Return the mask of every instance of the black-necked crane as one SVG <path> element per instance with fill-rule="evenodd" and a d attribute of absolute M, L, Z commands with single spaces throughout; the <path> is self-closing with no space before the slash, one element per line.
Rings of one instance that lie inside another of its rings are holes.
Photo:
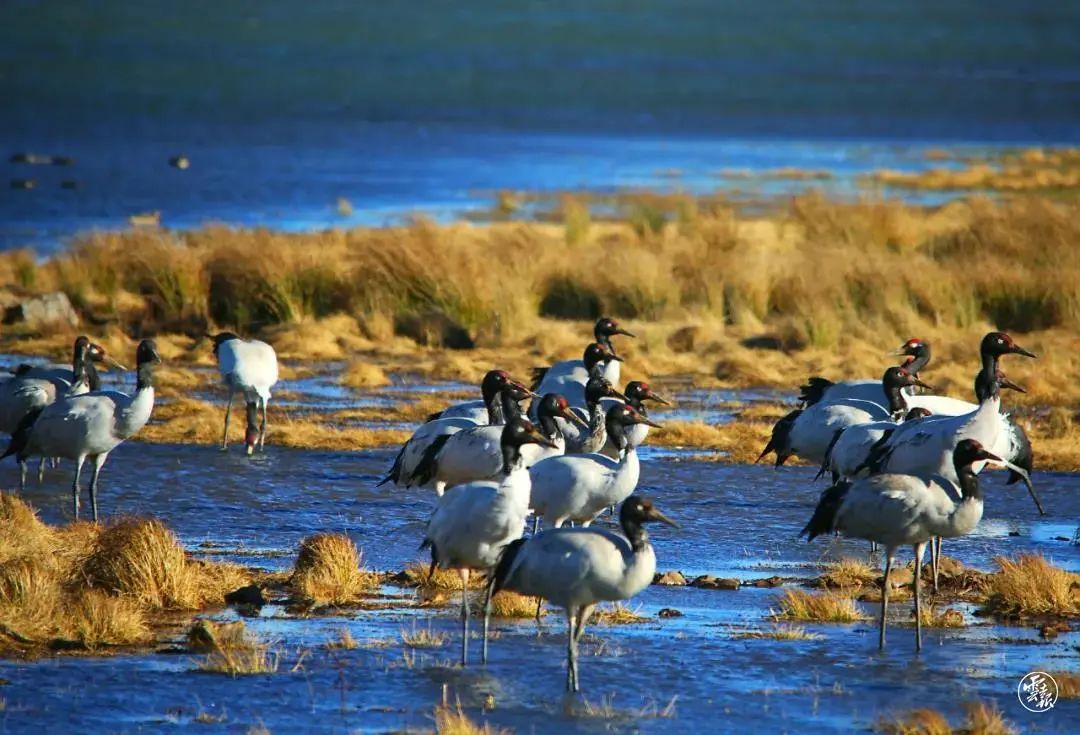
<path fill-rule="evenodd" d="M 427 421 L 430 422 L 442 419 L 467 419 L 478 425 L 503 425 L 505 421 L 501 392 L 508 383 L 515 382 L 505 370 L 488 370 L 481 383 L 481 399 L 461 402 L 428 416 Z M 516 383 L 523 390 L 527 390 L 524 385 Z"/>
<path fill-rule="evenodd" d="M 879 647 L 884 649 L 889 587 L 888 581 L 898 547 L 913 546 L 915 561 L 914 589 L 916 624 L 916 650 L 921 650 L 921 601 L 920 594 L 922 561 L 925 545 L 935 537 L 959 537 L 973 530 L 983 515 L 983 497 L 972 464 L 1003 461 L 973 439 L 962 439 L 950 454 L 956 482 L 940 477 L 921 477 L 908 474 L 886 473 L 850 482 L 843 481 L 825 490 L 810 520 L 800 533 L 812 540 L 818 535 L 837 532 L 849 537 L 866 539 L 884 546 L 886 555 L 879 633 Z"/>
<path fill-rule="evenodd" d="M 503 426 L 476 426 L 436 438 L 427 449 L 413 474 L 407 481 L 408 485 L 424 486 L 433 482 L 438 495 L 442 495 L 446 488 L 469 482 L 496 478 L 504 464 L 500 443 L 503 432 Z M 531 444 L 521 448 L 526 469 L 546 458 L 563 455 L 567 443 L 556 419 L 574 422 L 583 427 L 588 426 L 570 407 L 565 398 L 557 394 L 547 394 L 540 399 L 538 412 L 540 429 L 550 444 Z"/>
<path fill-rule="evenodd" d="M 660 522 L 678 528 L 675 522 L 656 509 L 651 500 L 641 496 L 630 496 L 618 512 L 623 535 L 595 528 L 568 528 L 550 529 L 529 538 L 516 541 L 508 546 L 489 582 L 487 600 L 497 591 L 505 589 L 544 599 L 565 610 L 567 618 L 567 692 L 580 692 L 577 657 L 577 644 L 596 605 L 601 602 L 627 601 L 651 584 L 656 568 L 656 555 L 643 524 L 650 522 Z"/>
<path fill-rule="evenodd" d="M 1023 479 L 1041 514 L 1043 510 L 1030 480 L 1031 453 L 1027 438 L 1001 409 L 1000 389 L 1003 377 L 999 367 L 999 358 L 1007 354 L 1034 355 L 1016 344 L 1008 334 L 992 331 L 983 338 L 980 348 L 983 365 L 975 380 L 976 393 L 981 401 L 973 411 L 955 416 L 935 415 L 913 423 L 900 425 L 874 446 L 865 464 L 871 473 L 900 473 L 922 475 L 941 474 L 956 483 L 952 460 L 953 451 L 961 439 L 976 439 L 991 452 L 1005 460 L 1012 471 L 1010 482 Z M 978 463 L 974 471 L 979 472 L 983 465 Z"/>
<path fill-rule="evenodd" d="M 816 464 L 822 463 L 837 433 L 852 425 L 891 420 L 907 411 L 906 398 L 901 389 L 911 385 L 927 386 L 912 374 L 901 368 L 894 367 L 887 369 L 877 387 L 888 397 L 888 407 L 875 402 L 854 398 L 828 402 L 822 401 L 792 412 L 777 422 L 770 439 L 757 461 L 761 460 L 770 452 L 776 453 L 776 466 L 780 466 L 793 455 Z"/>
<path fill-rule="evenodd" d="M 593 372 L 593 365 L 587 364 L 586 360 L 564 360 L 548 367 L 534 368 L 532 372 L 533 390 L 540 394 L 551 392 L 565 393 L 564 381 L 568 379 L 583 385 Z M 595 342 L 602 346 L 612 357 L 605 360 L 599 368 L 605 378 L 615 385 L 620 384 L 620 359 L 611 338 L 618 335 L 635 337 L 635 335 L 621 327 L 616 320 L 608 317 L 601 317 L 594 326 L 594 334 Z M 574 406 L 572 396 L 567 396 Z"/>
<path fill-rule="evenodd" d="M 584 366 L 562 375 L 549 374 L 540 381 L 534 381 L 533 390 L 539 394 L 556 393 L 565 396 L 572 407 L 583 409 L 587 407 L 586 389 L 589 381 L 595 378 L 601 378 L 614 385 L 618 385 L 606 377 L 608 372 L 605 367 L 611 364 L 617 364 L 621 359 L 602 343 L 597 342 L 590 344 L 586 347 L 581 361 L 572 361 Z M 529 416 L 535 418 L 535 405 L 530 407 Z"/>
<path fill-rule="evenodd" d="M 820 377 L 811 377 L 800 389 L 799 401 L 807 408 L 818 403 L 827 403 L 848 400 L 861 400 L 887 405 L 887 397 L 881 389 L 881 381 L 872 379 L 850 380 L 836 382 Z M 929 342 L 916 338 L 911 338 L 892 354 L 899 356 L 906 356 L 904 362 L 899 366 L 917 377 L 930 361 L 931 353 Z"/>
<path fill-rule="evenodd" d="M 580 423 L 576 425 L 562 421 L 561 428 L 566 438 L 566 453 L 575 454 L 600 452 L 607 442 L 606 427 L 607 408 L 604 399 L 613 399 L 617 401 L 625 401 L 626 397 L 615 389 L 613 385 L 604 377 L 596 375 L 589 378 L 584 391 L 585 409 L 573 405 L 573 410 L 584 423 L 584 429 Z"/>
<path fill-rule="evenodd" d="M 415 483 L 414 478 L 417 468 L 430 447 L 443 436 L 453 435 L 461 430 L 478 427 L 478 422 L 467 418 L 439 418 L 422 424 L 399 451 L 388 474 L 379 482 L 378 486 L 391 482 L 400 487 L 412 487 Z M 490 425 L 503 426 L 508 419 L 521 415 L 520 402 L 533 395 L 524 385 L 512 379 L 504 370 L 494 370 L 487 374 L 482 384 L 485 403 L 488 407 Z"/>
<path fill-rule="evenodd" d="M 90 485 L 90 497 L 94 520 L 98 521 L 97 500 L 97 485 L 100 471 L 110 452 L 141 429 L 149 420 L 154 404 L 153 367 L 161 362 L 153 340 L 145 339 L 136 348 L 136 391 L 131 394 L 108 390 L 90 392 L 60 398 L 37 413 L 26 417 L 4 455 L 16 454 L 21 464 L 30 456 L 60 457 L 75 460 L 76 468 L 73 486 L 73 505 L 75 519 L 79 518 L 81 469 L 87 458 L 94 462 Z"/>
<path fill-rule="evenodd" d="M 267 428 L 267 405 L 271 397 L 271 389 L 278 381 L 278 365 L 276 353 L 270 344 L 255 339 L 245 340 L 231 332 L 222 332 L 213 337 L 213 351 L 217 360 L 222 382 L 229 393 L 221 448 L 226 450 L 232 405 L 235 393 L 242 392 L 245 400 L 247 423 L 245 434 L 246 453 L 251 456 L 256 445 L 263 450 Z M 257 423 L 257 415 L 260 408 L 262 412 L 261 424 Z"/>
<path fill-rule="evenodd" d="M 521 415 L 510 419 L 502 429 L 500 444 L 503 462 L 499 477 L 495 480 L 471 482 L 455 486 L 440 497 L 429 521 L 421 548 L 431 548 L 432 567 L 458 570 L 462 583 L 462 666 L 466 665 L 468 657 L 468 611 L 467 592 L 469 575 L 472 570 L 485 572 L 495 567 L 505 547 L 522 535 L 529 510 L 530 476 L 524 465 L 521 450 L 524 445 L 532 443 L 550 445 L 549 440 L 530 422 Z M 484 615 L 484 657 L 486 661 L 488 614 Z"/>
<path fill-rule="evenodd" d="M 640 465 L 634 445 L 628 435 L 628 430 L 635 425 L 643 423 L 659 428 L 659 424 L 653 423 L 627 404 L 616 404 L 607 411 L 607 441 L 611 443 L 618 458 L 614 459 L 603 453 L 567 455 L 546 459 L 533 465 L 529 471 L 532 483 L 531 505 L 538 522 L 542 517 L 546 526 L 561 527 L 567 520 L 587 526 L 603 511 L 630 496 L 636 488 L 640 474 Z"/>

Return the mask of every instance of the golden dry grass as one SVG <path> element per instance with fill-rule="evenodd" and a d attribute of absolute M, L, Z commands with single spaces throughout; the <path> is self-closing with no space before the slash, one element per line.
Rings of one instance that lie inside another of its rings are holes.
<path fill-rule="evenodd" d="M 143 645 L 152 642 L 155 617 L 179 609 L 190 609 L 223 604 L 224 593 L 249 582 L 250 574 L 233 565 L 188 561 L 172 533 L 157 521 L 125 519 L 109 527 L 83 522 L 55 528 L 42 523 L 27 504 L 13 495 L 0 495 L 0 652 L 40 648 L 59 642 L 69 649 L 73 644 L 91 652 L 105 646 Z"/>
<path fill-rule="evenodd" d="M 1014 559 L 996 556 L 997 572 L 989 576 L 984 610 L 995 615 L 1009 617 L 1020 617 L 1037 615 L 1080 616 L 1080 606 L 1072 586 L 1080 582 L 1080 576 L 1054 566 L 1039 554 L 1022 554 Z"/>
<path fill-rule="evenodd" d="M 305 538 L 301 543 L 290 584 L 297 593 L 321 604 L 348 604 L 357 602 L 365 592 L 369 592 L 377 586 L 377 576 L 363 571 L 361 554 L 351 539 L 343 534 L 323 533 Z"/>
<path fill-rule="evenodd" d="M 489 723 L 477 724 L 465 713 L 460 703 L 458 701 L 455 706 L 443 705 L 436 707 L 433 717 L 436 735 L 511 735 L 512 731 L 508 729 L 496 727 Z"/>
<path fill-rule="evenodd" d="M 354 388 L 370 388 L 389 384 L 389 378 L 379 366 L 362 359 L 356 359 L 349 362 L 340 378 L 341 384 Z"/>
<path fill-rule="evenodd" d="M 865 559 L 845 557 L 838 561 L 828 564 L 825 572 L 817 578 L 818 586 L 829 588 L 851 589 L 876 584 L 881 575 L 880 571 L 870 566 Z"/>
<path fill-rule="evenodd" d="M 269 644 L 251 639 L 241 645 L 218 649 L 210 653 L 199 664 L 199 671 L 210 673 L 222 673 L 230 676 L 266 674 L 277 672 L 279 665 L 279 653 Z"/>
<path fill-rule="evenodd" d="M 928 604 L 924 602 L 921 608 L 921 622 L 924 627 L 937 628 L 956 628 L 965 627 L 966 623 L 963 614 L 958 610 L 954 608 L 948 608 L 940 609 L 936 606 Z"/>
<path fill-rule="evenodd" d="M 415 561 L 406 566 L 404 570 L 410 585 L 414 585 L 424 592 L 441 591 L 461 591 L 461 580 L 457 570 L 436 568 L 429 578 L 430 564 L 422 561 Z M 482 575 L 474 573 L 469 576 L 468 589 L 481 589 L 485 583 Z"/>
<path fill-rule="evenodd" d="M 503 618 L 534 618 L 537 614 L 537 608 L 540 602 L 539 598 L 526 596 L 507 590 L 501 590 L 492 597 L 492 616 Z M 546 610 L 540 607 L 540 615 L 546 614 Z"/>
<path fill-rule="evenodd" d="M 966 704 L 966 713 L 964 722 L 954 727 L 943 714 L 935 710 L 927 709 L 916 709 L 903 715 L 879 720 L 874 727 L 875 731 L 891 735 L 1015 735 L 1018 731 L 1002 714 L 995 706 L 979 702 Z"/>
<path fill-rule="evenodd" d="M 1080 673 L 1073 671 L 1059 671 L 1048 672 L 1057 684 L 1059 698 L 1068 699 L 1080 699 Z"/>
<path fill-rule="evenodd" d="M 594 625 L 628 625 L 645 623 L 653 620 L 649 616 L 641 615 L 640 608 L 633 609 L 621 603 L 613 603 L 611 607 L 600 607 L 596 608 L 589 622 Z"/>
<path fill-rule="evenodd" d="M 780 610 L 772 614 L 773 620 L 793 620 L 811 622 L 826 622 L 847 623 L 856 622 L 867 619 L 866 615 L 861 611 L 852 597 L 844 593 L 831 591 L 812 593 L 797 589 L 788 589 L 776 599 Z"/>

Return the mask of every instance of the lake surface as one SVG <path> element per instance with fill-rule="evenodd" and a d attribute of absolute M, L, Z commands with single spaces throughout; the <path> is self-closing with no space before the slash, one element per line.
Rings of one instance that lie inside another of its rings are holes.
<path fill-rule="evenodd" d="M 944 6 L 925 0 L 907 3 L 783 2 L 759 6 L 728 0 L 525 3 L 357 3 L 344 0 L 307 5 L 275 0 L 252 4 L 108 0 L 87 4 L 14 0 L 0 7 L 1 180 L 33 179 L 33 190 L 0 187 L 0 249 L 29 245 L 45 253 L 81 229 L 124 227 L 132 214 L 158 210 L 166 227 L 186 228 L 212 221 L 295 229 L 399 222 L 413 211 L 448 220 L 490 205 L 495 190 L 724 189 L 736 199 L 776 196 L 820 185 L 843 197 L 858 193 L 856 174 L 883 167 L 909 169 L 941 164 L 925 158 L 931 147 L 960 145 L 967 153 L 984 153 L 1004 145 L 1075 143 L 1080 136 L 1080 49 L 1075 42 L 1080 6 L 1068 3 L 964 0 Z M 789 167 L 828 171 L 829 181 L 749 180 L 716 172 Z M 30 166 L 7 161 L 16 152 L 71 156 L 73 166 Z M 168 158 L 183 152 L 192 163 L 186 172 L 169 167 Z M 338 197 L 351 201 L 352 214 L 337 214 Z"/>
<path fill-rule="evenodd" d="M 824 637 L 806 642 L 740 639 L 739 633 L 767 627 L 778 590 L 745 586 L 734 592 L 652 586 L 629 604 L 650 621 L 632 626 L 590 626 L 580 667 L 587 702 L 612 704 L 614 717 L 573 716 L 564 711 L 564 639 L 558 614 L 548 615 L 540 637 L 532 621 L 496 621 L 489 667 L 457 668 L 459 624 L 456 607 L 416 609 L 412 590 L 383 588 L 400 607 L 303 619 L 270 605 L 247 625 L 261 636 L 276 642 L 282 658 L 278 674 L 233 678 L 196 672 L 198 656 L 156 653 L 98 659 L 65 657 L 30 662 L 0 661 L 6 710 L 0 714 L 0 732 L 62 728 L 87 733 L 136 732 L 242 732 L 260 722 L 272 732 L 383 732 L 430 727 L 429 716 L 445 685 L 476 718 L 486 702 L 489 721 L 526 733 L 623 731 L 848 732 L 869 727 L 883 714 L 927 705 L 958 717 L 966 700 L 991 700 L 1023 728 L 1053 733 L 1075 732 L 1080 703 L 1063 700 L 1047 715 L 1023 711 L 1014 692 L 1021 676 L 1031 670 L 1080 669 L 1074 633 L 1043 642 L 1033 626 L 1001 626 L 973 616 L 970 606 L 958 605 L 970 624 L 963 629 L 927 630 L 924 652 L 915 657 L 911 629 L 903 626 L 910 603 L 895 604 L 887 653 L 877 653 L 875 623 L 805 626 Z M 124 444 L 113 453 L 102 475 L 100 501 L 103 514 L 161 516 L 195 554 L 283 571 L 291 566 L 300 539 L 317 531 L 346 532 L 362 550 L 367 567 L 394 571 L 425 557 L 417 548 L 434 501 L 431 493 L 374 487 L 394 457 L 391 449 L 356 452 L 302 451 L 273 447 L 249 461 L 238 446 L 225 454 L 210 446 Z M 683 527 L 655 529 L 652 536 L 661 569 L 739 578 L 745 582 L 766 577 L 804 578 L 819 575 L 822 562 L 868 553 L 865 543 L 823 538 L 810 544 L 796 537 L 818 497 L 812 469 L 732 465 L 690 460 L 690 452 L 644 448 L 640 488 Z M 1033 551 L 1080 572 L 1080 548 L 1072 543 L 1080 522 L 1080 478 L 1066 473 L 1037 473 L 1036 482 L 1049 515 L 1040 519 L 1025 491 L 1004 486 L 1002 472 L 985 476 L 988 507 L 976 533 L 945 545 L 946 553 L 980 569 L 993 569 L 993 556 Z M 63 522 L 70 512 L 69 467 L 28 486 L 26 496 L 49 522 Z M 447 645 L 407 657 L 399 636 L 416 625 L 450 634 Z M 686 395 L 685 400 L 699 413 L 724 421 L 722 403 L 740 398 L 737 392 Z M 379 647 L 331 652 L 321 646 L 343 629 Z M 14 463 L 0 465 L 0 486 L 18 482 Z M 642 717 L 640 712 L 661 709 L 675 699 L 673 718 Z M 318 391 L 319 380 L 307 380 L 292 389 Z M 661 608 L 676 608 L 683 617 L 659 618 Z M 201 713 L 223 719 L 210 725 L 195 720 Z M 365 396 L 401 395 L 402 386 Z"/>

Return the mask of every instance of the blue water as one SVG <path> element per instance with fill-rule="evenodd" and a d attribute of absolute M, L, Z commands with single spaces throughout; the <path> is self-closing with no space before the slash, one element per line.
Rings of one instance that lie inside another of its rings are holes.
<path fill-rule="evenodd" d="M 257 3 L 41 2 L 11 0 L 0 7 L 0 248 L 29 245 L 45 252 L 80 229 L 123 227 L 134 212 L 160 211 L 165 226 L 184 228 L 211 221 L 289 229 L 397 222 L 417 210 L 444 220 L 486 205 L 498 188 L 537 191 L 638 187 L 707 191 L 720 186 L 736 197 L 789 193 L 818 183 L 782 181 L 752 182 L 716 175 L 719 170 L 800 167 L 832 171 L 838 178 L 825 184 L 844 196 L 856 193 L 852 175 L 879 167 L 924 168 L 928 146 L 965 144 L 968 151 L 1021 143 L 1064 144 L 1080 139 L 1080 54 L 1075 39 L 1080 7 L 1072 3 L 956 2 L 778 2 L 760 6 L 729 0 L 652 0 L 526 3 L 297 3 L 269 0 Z M 8 155 L 22 151 L 75 157 L 71 168 L 9 164 Z M 178 172 L 166 160 L 179 152 L 190 156 L 191 169 Z M 34 190 L 11 189 L 3 179 L 33 179 Z M 336 215 L 338 197 L 352 201 L 352 216 Z"/>

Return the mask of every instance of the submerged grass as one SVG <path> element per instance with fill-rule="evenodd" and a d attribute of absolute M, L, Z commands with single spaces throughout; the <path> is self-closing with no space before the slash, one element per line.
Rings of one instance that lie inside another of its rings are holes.
<path fill-rule="evenodd" d="M 824 637 L 820 634 L 809 632 L 804 627 L 778 624 L 769 628 L 746 630 L 732 636 L 737 639 L 749 639 L 786 640 L 801 641 L 818 640 Z"/>
<path fill-rule="evenodd" d="M 511 735 L 512 731 L 504 728 L 498 728 L 489 723 L 477 724 L 464 711 L 459 701 L 453 706 L 446 704 L 436 707 L 433 715 L 434 725 L 436 735 Z"/>
<path fill-rule="evenodd" d="M 840 592 L 829 591 L 817 593 L 812 593 L 797 589 L 787 589 L 777 599 L 780 610 L 772 613 L 773 620 L 792 620 L 812 622 L 826 622 L 847 623 L 856 622 L 867 619 L 851 596 Z"/>
<path fill-rule="evenodd" d="M 418 628 L 414 623 L 411 629 L 402 629 L 400 633 L 402 643 L 409 648 L 438 648 L 444 646 L 450 637 L 445 633 L 433 630 L 430 625 L 426 628 Z"/>

